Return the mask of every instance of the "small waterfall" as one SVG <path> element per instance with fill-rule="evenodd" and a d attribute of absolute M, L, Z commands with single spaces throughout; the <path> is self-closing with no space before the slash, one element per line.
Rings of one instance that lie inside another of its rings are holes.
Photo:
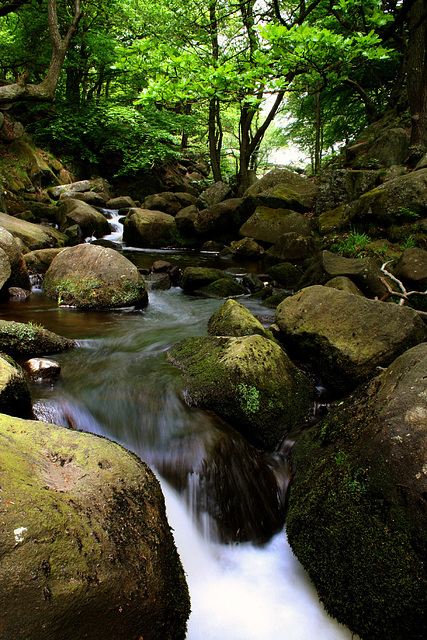
<path fill-rule="evenodd" d="M 123 235 L 123 224 L 119 220 L 123 218 L 123 216 L 119 214 L 119 210 L 102 209 L 105 216 L 109 221 L 111 232 L 110 234 L 103 236 L 102 240 L 107 240 L 112 242 L 121 243 Z"/>

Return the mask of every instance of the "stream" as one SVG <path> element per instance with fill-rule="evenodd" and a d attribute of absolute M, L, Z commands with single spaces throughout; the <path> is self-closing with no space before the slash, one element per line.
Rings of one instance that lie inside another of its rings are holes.
<path fill-rule="evenodd" d="M 204 640 L 349 640 L 353 635 L 325 613 L 306 574 L 290 550 L 283 525 L 289 476 L 286 464 L 286 445 L 273 454 L 262 453 L 253 448 L 235 431 L 212 414 L 186 406 L 181 374 L 166 360 L 166 351 L 173 344 L 186 337 L 206 335 L 207 320 L 223 301 L 186 296 L 178 287 L 166 291 L 149 291 L 149 306 L 141 311 L 85 312 L 68 308 L 59 308 L 38 289 L 27 300 L 11 300 L 0 305 L 0 317 L 9 320 L 38 322 L 55 333 L 78 340 L 78 348 L 51 357 L 62 365 L 61 377 L 53 384 L 32 384 L 31 389 L 35 415 L 40 419 L 109 437 L 135 452 L 155 470 L 162 484 L 169 519 L 188 580 L 192 603 L 187 640 Z M 229 263 L 218 265 L 218 257 L 187 252 L 160 252 L 133 250 L 124 252 L 138 267 L 145 268 L 160 257 L 182 267 L 201 262 L 209 266 L 237 266 Z M 253 313 L 271 322 L 273 312 L 246 298 L 240 299 Z M 244 266 L 256 272 L 256 264 Z"/>

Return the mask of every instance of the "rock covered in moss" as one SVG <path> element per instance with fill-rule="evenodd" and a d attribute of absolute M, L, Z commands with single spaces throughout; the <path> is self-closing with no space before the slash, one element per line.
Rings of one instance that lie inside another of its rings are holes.
<path fill-rule="evenodd" d="M 152 247 L 156 248 L 169 245 L 174 239 L 176 235 L 176 224 L 173 216 L 164 212 L 138 208 L 131 208 L 124 221 L 123 228 L 123 239 L 129 246 L 144 247 Z"/>
<path fill-rule="evenodd" d="M 0 351 L 8 354 L 14 357 L 28 357 L 61 352 L 67 349 L 74 347 L 76 343 L 72 340 L 65 338 L 46 329 L 42 326 L 31 322 L 27 323 L 23 323 L 11 321 L 0 320 Z"/>
<path fill-rule="evenodd" d="M 255 213 L 244 223 L 240 229 L 240 235 L 250 237 L 258 241 L 274 244 L 281 235 L 288 233 L 297 233 L 305 237 L 311 234 L 311 225 L 309 220 L 299 213 L 289 209 L 273 208 L 260 206 L 256 208 Z"/>
<path fill-rule="evenodd" d="M 293 483 L 290 496 L 287 530 L 289 541 L 295 554 L 309 573 L 328 612 L 366 640 L 408 640 L 423 640 L 427 634 L 426 595 L 427 591 L 427 513 L 424 506 L 427 493 L 427 403 L 425 379 L 427 367 L 427 342 L 407 351 L 392 363 L 387 370 L 328 415 L 296 443 L 292 451 Z"/>
<path fill-rule="evenodd" d="M 223 277 L 200 289 L 195 290 L 194 293 L 201 296 L 220 299 L 225 298 L 233 298 L 241 296 L 247 293 L 246 288 L 232 278 Z"/>
<path fill-rule="evenodd" d="M 261 324 L 244 305 L 235 300 L 229 299 L 208 319 L 208 334 L 216 336 L 232 336 L 236 337 L 257 334 L 267 338 L 272 338 L 272 334 L 267 330 Z"/>
<path fill-rule="evenodd" d="M 228 422 L 244 435 L 248 441 L 260 448 L 273 449 L 293 426 L 304 419 L 310 404 L 310 392 L 308 380 L 292 363 L 285 352 L 275 343 L 259 335 L 240 337 L 206 337 L 185 339 L 168 351 L 168 358 L 182 370 L 187 390 L 186 398 L 191 404 L 212 410 L 220 417 Z"/>
<path fill-rule="evenodd" d="M 216 281 L 225 278 L 231 279 L 233 278 L 221 270 L 217 269 L 204 267 L 186 267 L 183 273 L 181 281 L 181 286 L 185 293 L 190 293 L 207 286 Z"/>
<path fill-rule="evenodd" d="M 52 227 L 43 225 L 34 224 L 0 212 L 0 226 L 8 230 L 16 239 L 20 240 L 27 250 L 32 251 L 32 250 L 43 249 L 51 247 L 62 247 L 67 244 L 68 238 L 63 234 Z"/>
<path fill-rule="evenodd" d="M 0 357 L 0 413 L 3 413 L 23 418 L 33 418 L 30 394 L 22 368 L 10 358 L 3 353 Z"/>
<path fill-rule="evenodd" d="M 268 264 L 274 264 L 291 261 L 294 262 L 301 262 L 314 256 L 319 251 L 319 247 L 314 237 L 310 235 L 305 237 L 296 232 L 283 233 L 284 234 L 278 238 L 274 245 L 265 252 L 265 257 Z"/>
<path fill-rule="evenodd" d="M 304 357 L 312 361 L 323 381 L 338 391 L 354 389 L 357 385 L 375 375 L 378 367 L 388 366 L 395 358 L 409 348 L 427 339 L 427 328 L 416 312 L 411 308 L 399 306 L 395 304 L 371 300 L 332 288 L 315 285 L 304 289 L 293 296 L 287 298 L 276 308 L 275 323 L 280 327 L 280 338 L 289 348 L 297 350 Z"/>
<path fill-rule="evenodd" d="M 0 627 L 5 638 L 43 640 L 83 638 L 97 640 L 101 637 L 127 640 L 142 637 L 147 640 L 184 640 L 189 609 L 189 597 L 184 575 L 166 517 L 163 496 L 158 482 L 151 470 L 134 455 L 107 439 L 40 422 L 0 416 L 0 447 L 2 451 L 0 470 L 2 488 L 0 541 L 2 552 L 0 592 Z"/>
<path fill-rule="evenodd" d="M 115 250 L 92 244 L 81 244 L 74 247 L 69 247 L 55 257 L 46 273 L 43 283 L 43 289 L 46 294 L 58 300 L 58 304 L 64 304 L 90 310 L 131 306 L 143 307 L 148 303 L 148 296 L 145 282 L 135 266 L 130 261 Z"/>
<path fill-rule="evenodd" d="M 295 211 L 306 211 L 312 209 L 318 192 L 317 186 L 309 179 L 287 169 L 273 169 L 252 185 L 245 191 L 244 198 L 253 198 L 257 206 L 262 206 L 274 208 L 278 208 L 291 209 Z"/>
<path fill-rule="evenodd" d="M 302 275 L 302 271 L 298 267 L 293 264 L 289 262 L 282 262 L 272 266 L 268 271 L 268 274 L 276 281 L 280 284 L 287 289 L 294 289 L 300 280 Z"/>
<path fill-rule="evenodd" d="M 259 245 L 253 238 L 245 237 L 240 240 L 232 241 L 230 245 L 231 254 L 243 257 L 256 258 L 260 258 L 264 253 L 264 248 Z"/>

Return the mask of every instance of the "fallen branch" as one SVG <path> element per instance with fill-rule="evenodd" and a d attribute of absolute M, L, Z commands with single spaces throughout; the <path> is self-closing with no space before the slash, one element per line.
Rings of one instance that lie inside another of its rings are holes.
<path fill-rule="evenodd" d="M 388 261 L 382 265 L 381 270 L 385 277 L 380 277 L 380 279 L 386 288 L 388 292 L 382 299 L 383 302 L 393 296 L 399 298 L 399 305 L 403 307 L 405 301 L 409 301 L 409 298 L 414 295 L 420 295 L 422 296 L 427 295 L 427 289 L 425 292 L 415 291 L 407 291 L 402 282 L 384 268 L 392 261 Z M 416 309 L 413 310 L 422 317 L 427 320 L 427 312 Z M 392 288 L 386 277 L 390 279 L 393 282 L 399 287 L 400 291 L 397 291 Z"/>

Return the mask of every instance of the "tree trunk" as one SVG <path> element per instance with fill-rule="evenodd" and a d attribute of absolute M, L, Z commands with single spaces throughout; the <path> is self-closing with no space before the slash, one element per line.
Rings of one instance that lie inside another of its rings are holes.
<path fill-rule="evenodd" d="M 427 150 L 427 18 L 427 0 L 417 0 L 411 10 L 409 18 L 409 34 L 407 56 L 407 89 L 412 128 L 410 146 L 410 162 L 413 163 L 422 157 Z"/>
<path fill-rule="evenodd" d="M 76 29 L 82 14 L 80 4 L 80 0 L 74 0 L 74 15 L 65 37 L 62 38 L 58 27 L 57 6 L 56 0 L 47 0 L 47 9 L 49 32 L 52 49 L 52 54 L 49 68 L 44 79 L 38 84 L 26 84 L 26 74 L 23 74 L 16 83 L 7 85 L 0 87 L 0 104 L 22 100 L 33 101 L 53 101 L 56 88 L 69 44 L 72 36 Z"/>
<path fill-rule="evenodd" d="M 210 100 L 209 107 L 209 117 L 208 121 L 209 135 L 209 145 L 210 159 L 214 181 L 216 182 L 222 180 L 222 175 L 220 162 L 221 160 L 222 136 L 222 132 L 220 118 L 220 101 L 215 97 Z"/>

